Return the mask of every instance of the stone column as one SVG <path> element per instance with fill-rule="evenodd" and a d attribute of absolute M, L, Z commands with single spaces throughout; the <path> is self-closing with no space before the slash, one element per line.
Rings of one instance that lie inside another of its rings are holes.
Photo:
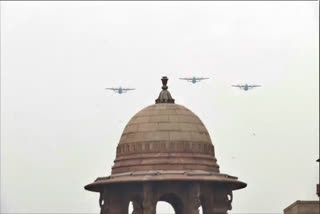
<path fill-rule="evenodd" d="M 106 192 L 102 191 L 101 193 L 100 191 L 99 202 L 100 210 L 100 214 L 107 214 L 109 213 L 108 209 L 109 211 L 109 201 L 108 194 Z"/>
<path fill-rule="evenodd" d="M 143 204 L 142 202 L 143 210 L 143 214 L 156 214 L 156 205 L 157 201 L 155 200 L 155 196 L 156 194 L 153 187 L 152 183 L 144 183 L 143 186 Z"/>
<path fill-rule="evenodd" d="M 202 198 L 200 198 L 204 201 L 201 201 L 203 210 L 203 214 L 215 214 L 214 212 L 213 195 L 212 191 L 210 191 L 210 192 L 203 195 L 202 194 Z"/>
<path fill-rule="evenodd" d="M 213 190 L 214 194 L 214 198 L 213 205 L 214 206 L 213 210 L 213 214 L 227 214 L 227 211 L 232 209 L 231 203 L 232 201 L 232 191 L 230 190 L 225 189 L 222 189 L 218 190 Z M 228 197 L 229 194 L 230 200 Z"/>
<path fill-rule="evenodd" d="M 107 214 L 128 214 L 128 204 L 125 204 L 123 200 L 121 200 L 121 197 L 116 197 L 118 196 L 111 198 L 109 208 Z"/>
<path fill-rule="evenodd" d="M 125 197 L 124 197 L 116 190 L 113 191 L 109 189 L 103 193 L 103 198 L 100 197 L 99 202 L 101 207 L 101 211 L 100 214 L 128 214 L 128 204 L 126 204 Z"/>
<path fill-rule="evenodd" d="M 132 214 L 143 214 L 143 208 L 141 203 L 134 201 L 132 201 L 133 206 L 133 210 Z"/>
<path fill-rule="evenodd" d="M 189 193 L 187 197 L 185 203 L 184 201 L 184 206 L 183 213 L 186 214 L 199 214 L 199 207 L 201 206 L 200 195 L 200 185 L 197 183 L 191 183 L 189 187 Z"/>

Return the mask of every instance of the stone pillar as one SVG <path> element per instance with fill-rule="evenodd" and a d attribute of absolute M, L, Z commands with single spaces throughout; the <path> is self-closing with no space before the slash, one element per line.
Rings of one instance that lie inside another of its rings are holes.
<path fill-rule="evenodd" d="M 175 213 L 176 214 L 184 214 L 182 210 L 183 209 L 182 205 L 178 204 L 179 205 L 170 204 L 173 206 Z"/>
<path fill-rule="evenodd" d="M 202 206 L 203 210 L 203 214 L 215 214 L 214 212 L 213 195 L 212 191 L 211 191 L 208 193 L 203 195 L 201 199 Z"/>
<path fill-rule="evenodd" d="M 134 201 L 132 201 L 133 206 L 133 210 L 132 214 L 143 214 L 143 208 L 141 203 Z"/>
<path fill-rule="evenodd" d="M 185 201 L 184 206 L 183 213 L 186 214 L 199 214 L 199 207 L 201 206 L 200 195 L 200 185 L 197 183 L 191 183 L 189 187 L 189 193 Z"/>
<path fill-rule="evenodd" d="M 128 214 L 128 204 L 125 204 L 121 197 L 117 196 L 113 196 L 110 201 L 109 210 L 110 211 L 106 214 Z"/>
<path fill-rule="evenodd" d="M 109 212 L 109 200 L 108 196 L 106 192 L 100 192 L 99 201 L 100 210 L 100 214 L 108 214 Z"/>
<path fill-rule="evenodd" d="M 152 183 L 144 183 L 143 186 L 143 205 L 142 203 L 143 209 L 143 214 L 156 214 L 156 206 L 157 200 L 156 202 L 155 197 L 156 193 L 153 188 Z"/>
<path fill-rule="evenodd" d="M 231 190 L 223 189 L 219 189 L 217 190 L 213 190 L 214 194 L 214 198 L 213 205 L 214 206 L 213 211 L 214 211 L 213 214 L 227 214 L 227 211 L 232 209 L 231 203 L 232 201 L 232 192 Z M 230 200 L 228 197 L 229 194 Z"/>
<path fill-rule="evenodd" d="M 203 211 L 203 214 L 214 214 L 214 209 L 213 200 L 214 202 L 213 193 L 213 185 L 210 183 L 201 183 L 201 190 L 200 188 L 201 193 L 200 198 Z"/>
<path fill-rule="evenodd" d="M 101 206 L 101 209 L 100 214 L 128 214 L 128 205 L 127 205 L 124 197 L 122 197 L 122 195 L 116 191 L 108 190 L 103 193 L 103 197 L 100 197 L 99 202 Z"/>

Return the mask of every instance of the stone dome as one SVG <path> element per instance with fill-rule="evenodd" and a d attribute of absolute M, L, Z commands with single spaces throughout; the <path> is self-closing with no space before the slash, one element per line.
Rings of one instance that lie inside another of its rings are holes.
<path fill-rule="evenodd" d="M 134 115 L 125 127 L 117 147 L 116 156 L 111 175 L 106 177 L 99 177 L 92 183 L 85 186 L 85 189 L 99 192 L 104 186 L 119 183 L 141 182 L 154 181 L 191 181 L 212 182 L 227 185 L 229 189 L 240 189 L 246 187 L 246 184 L 240 181 L 236 177 L 220 173 L 216 158 L 213 144 L 206 128 L 202 122 L 192 111 L 181 105 L 175 104 L 166 84 L 168 79 L 164 76 L 162 79 L 163 86 L 156 103 L 145 108 Z"/>
<path fill-rule="evenodd" d="M 115 163 L 112 169 L 112 174 L 116 174 L 131 171 L 168 170 L 198 170 L 212 172 L 219 172 L 219 166 L 217 165 L 213 146 L 208 132 L 201 120 L 192 112 L 184 106 L 172 103 L 159 103 L 146 107 L 133 116 L 126 126 L 121 136 L 117 151 Z"/>

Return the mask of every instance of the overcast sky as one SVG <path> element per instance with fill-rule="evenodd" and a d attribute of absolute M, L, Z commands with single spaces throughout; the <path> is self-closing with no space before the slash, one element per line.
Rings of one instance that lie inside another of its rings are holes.
<path fill-rule="evenodd" d="M 126 124 L 134 114 L 143 108 L 154 103 L 161 89 L 161 77 L 167 74 L 169 90 L 177 104 L 182 104 L 198 115 L 208 129 L 214 145 L 221 172 L 236 176 L 248 184 L 247 188 L 234 192 L 233 210 L 229 213 L 281 213 L 284 208 L 297 200 L 317 200 L 316 185 L 319 181 L 317 160 L 319 156 L 319 50 L 318 31 L 319 21 L 318 2 L 268 2 L 1 2 L 1 213 L 99 213 L 98 194 L 83 190 L 85 185 L 92 182 L 96 177 L 110 175 L 117 144 Z M 261 88 L 246 92 L 229 86 L 242 83 L 263 84 Z M 120 95 L 104 89 L 104 87 L 134 87 L 138 90 Z M 178 77 L 201 76 L 211 78 L 196 84 L 192 84 L 178 79 Z M 157 207 L 159 212 L 168 212 L 167 206 L 163 205 Z"/>

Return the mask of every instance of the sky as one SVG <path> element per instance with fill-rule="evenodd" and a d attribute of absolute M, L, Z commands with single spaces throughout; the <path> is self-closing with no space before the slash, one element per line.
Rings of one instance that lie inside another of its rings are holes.
<path fill-rule="evenodd" d="M 221 172 L 236 176 L 249 185 L 244 189 L 235 191 L 231 213 L 283 213 L 283 209 L 297 200 L 317 200 L 316 185 L 319 181 L 319 166 L 316 161 L 319 157 L 319 2 L 304 2 L 300 1 L 284 2 L 267 1 L 261 2 L 170 2 L 166 1 L 144 2 L 1 2 L 1 7 L 1 213 L 99 213 L 98 194 L 84 190 L 84 186 L 92 182 L 98 177 L 110 175 L 118 142 L 125 125 L 135 113 L 154 102 L 161 90 L 161 76 L 168 76 L 169 91 L 178 104 L 183 105 L 198 115 L 208 130 L 215 148 L 216 155 Z M 247 92 L 231 87 L 231 84 L 260 84 L 264 86 Z M 120 86 L 137 88 L 125 94 L 117 94 L 103 88 Z M 195 85 L 178 79 L 192 76 L 211 77 Z M 158 213 L 169 213 L 169 205 L 161 203 L 157 208 Z"/>

